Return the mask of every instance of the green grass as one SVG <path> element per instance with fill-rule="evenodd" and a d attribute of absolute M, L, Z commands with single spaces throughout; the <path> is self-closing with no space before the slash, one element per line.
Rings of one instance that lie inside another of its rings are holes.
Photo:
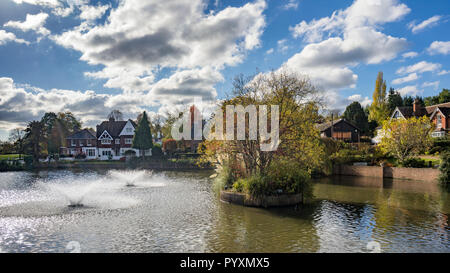
<path fill-rule="evenodd" d="M 19 154 L 6 154 L 4 155 L 0 155 L 0 160 L 16 159 L 20 158 L 19 157 Z M 22 156 L 23 158 L 23 155 Z"/>

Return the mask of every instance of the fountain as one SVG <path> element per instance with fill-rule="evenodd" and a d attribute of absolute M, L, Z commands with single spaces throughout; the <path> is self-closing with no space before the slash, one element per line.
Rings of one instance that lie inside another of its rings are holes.
<path fill-rule="evenodd" d="M 125 182 L 125 186 L 128 187 L 136 187 L 137 183 L 142 182 L 146 176 L 148 176 L 153 175 L 151 171 L 140 170 L 130 171 L 118 171 L 114 170 L 109 172 L 109 176 L 113 178 L 115 180 L 120 182 L 121 183 Z"/>

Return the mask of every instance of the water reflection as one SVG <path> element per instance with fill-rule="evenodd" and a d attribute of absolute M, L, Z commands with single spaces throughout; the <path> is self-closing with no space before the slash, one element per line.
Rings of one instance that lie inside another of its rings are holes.
<path fill-rule="evenodd" d="M 212 191 L 208 173 L 170 172 L 155 173 L 139 171 L 52 171 L 35 173 L 21 172 L 0 174 L 0 250 L 8 252 L 64 252 L 68 241 L 79 241 L 83 252 L 368 252 L 367 244 L 372 241 L 380 243 L 383 252 L 450 252 L 449 234 L 450 194 L 441 190 L 437 184 L 396 180 L 385 181 L 374 178 L 332 177 L 316 181 L 314 189 L 315 198 L 299 209 L 285 208 L 268 210 L 242 207 L 220 202 Z M 87 206 L 73 209 L 68 207 L 74 200 Z"/>

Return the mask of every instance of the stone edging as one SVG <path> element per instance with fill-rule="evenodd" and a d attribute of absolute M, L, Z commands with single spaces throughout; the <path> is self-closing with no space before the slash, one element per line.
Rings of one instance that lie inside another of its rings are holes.
<path fill-rule="evenodd" d="M 275 196 L 253 197 L 245 194 L 227 191 L 222 190 L 220 193 L 220 200 L 226 202 L 244 206 L 253 207 L 262 207 L 266 208 L 271 207 L 276 207 L 293 206 L 302 203 L 302 194 L 288 194 Z"/>

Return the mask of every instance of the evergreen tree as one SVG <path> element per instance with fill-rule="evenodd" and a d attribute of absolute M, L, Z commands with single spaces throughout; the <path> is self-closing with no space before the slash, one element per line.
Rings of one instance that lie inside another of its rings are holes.
<path fill-rule="evenodd" d="M 403 100 L 400 94 L 391 87 L 389 91 L 388 100 L 388 107 L 390 111 L 391 114 L 395 109 L 397 107 L 403 106 Z"/>
<path fill-rule="evenodd" d="M 133 148 L 141 150 L 140 151 L 143 158 L 144 156 L 144 151 L 152 148 L 153 147 L 153 143 L 151 131 L 150 126 L 146 112 L 144 111 L 142 117 L 139 122 L 138 126 L 135 131 L 135 133 L 132 144 Z"/>
<path fill-rule="evenodd" d="M 389 114 L 389 110 L 387 101 L 386 96 L 386 81 L 383 80 L 383 72 L 379 72 L 377 78 L 375 88 L 373 95 L 373 102 L 370 107 L 369 120 L 371 121 L 375 121 L 379 124 L 382 124 L 383 121 L 388 118 Z"/>
<path fill-rule="evenodd" d="M 359 102 L 354 102 L 347 106 L 347 107 L 343 115 L 344 119 L 345 119 L 358 127 L 364 134 L 368 133 L 368 119 L 362 107 Z"/>

